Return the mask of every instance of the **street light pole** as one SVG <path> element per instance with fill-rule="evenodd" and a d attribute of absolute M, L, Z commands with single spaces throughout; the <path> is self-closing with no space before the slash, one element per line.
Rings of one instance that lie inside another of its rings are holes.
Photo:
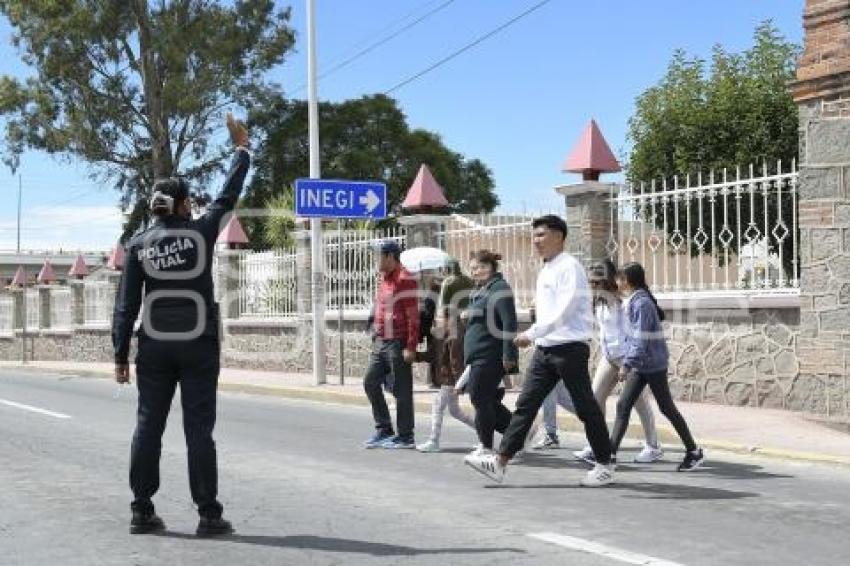
<path fill-rule="evenodd" d="M 322 227 L 322 218 L 311 218 L 311 225 L 312 310 L 313 326 L 313 372 L 315 385 L 326 384 L 325 335 L 324 267 Z M 315 25 L 315 0 L 307 0 L 308 56 L 308 117 L 309 131 L 310 177 L 316 179 L 321 178 L 320 159 L 317 84 L 316 34 Z"/>

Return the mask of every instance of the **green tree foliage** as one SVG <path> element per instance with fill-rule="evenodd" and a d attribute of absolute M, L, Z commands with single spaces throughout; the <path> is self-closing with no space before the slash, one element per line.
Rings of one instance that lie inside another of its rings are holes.
<path fill-rule="evenodd" d="M 498 204 L 491 172 L 479 159 L 468 159 L 446 147 L 437 134 L 421 129 L 411 129 L 395 100 L 381 94 L 338 103 L 321 103 L 319 108 L 322 176 L 328 178 L 375 180 L 387 183 L 390 209 L 397 208 L 402 201 L 421 164 L 427 164 L 444 189 L 452 211 L 462 213 L 491 212 Z M 248 120 L 253 131 L 263 134 L 264 142 L 255 157 L 255 172 L 245 198 L 245 206 L 262 208 L 273 198 L 289 190 L 295 179 L 309 176 L 309 151 L 306 103 L 276 96 L 255 107 Z M 260 248 L 275 245 L 263 236 L 262 223 L 248 221 L 245 228 L 252 231 L 252 243 Z"/>
<path fill-rule="evenodd" d="M 281 62 L 295 40 L 289 25 L 289 9 L 276 9 L 274 0 L 152 0 L 50 0 L 0 0 L 0 13 L 7 17 L 14 31 L 13 40 L 33 74 L 26 79 L 0 76 L 0 114 L 5 120 L 4 160 L 14 168 L 22 151 L 36 149 L 70 159 L 79 159 L 91 165 L 92 175 L 120 191 L 122 208 L 131 211 L 124 238 L 146 219 L 148 194 L 155 178 L 180 174 L 197 183 L 203 183 L 222 168 L 227 149 L 212 135 L 221 129 L 223 111 L 233 104 L 249 108 L 273 88 L 262 80 L 266 71 Z M 206 196 L 201 189 L 195 196 Z"/>
<path fill-rule="evenodd" d="M 729 181 L 736 178 L 738 165 L 742 168 L 741 177 L 750 177 L 750 164 L 754 165 L 756 176 L 761 175 L 765 164 L 770 172 L 775 172 L 779 160 L 788 168 L 798 152 L 798 117 L 797 108 L 788 90 L 788 83 L 793 79 L 800 48 L 783 37 L 769 20 L 756 27 L 753 46 L 741 53 L 730 53 L 720 46 L 714 48 L 710 65 L 700 58 L 690 57 L 682 50 L 675 52 L 664 77 L 637 98 L 635 112 L 629 123 L 629 138 L 632 145 L 626 176 L 634 186 L 655 181 L 658 189 L 665 182 L 672 188 L 676 175 L 682 187 L 686 176 L 690 173 L 692 184 L 699 173 L 706 183 L 712 170 L 720 181 L 725 167 Z M 703 227 L 711 226 L 710 194 L 692 197 L 691 234 L 686 234 L 687 216 L 685 201 L 679 203 L 679 225 L 682 236 L 693 238 L 698 226 L 697 198 L 704 199 Z M 760 194 L 752 208 L 748 198 L 742 198 L 742 221 L 744 231 L 752 211 L 763 233 L 764 200 Z M 659 203 L 655 224 L 661 228 L 664 206 L 668 214 L 668 230 L 673 231 L 673 202 Z M 769 227 L 773 227 L 778 217 L 775 187 L 771 187 L 768 201 Z M 723 206 L 715 206 L 715 222 L 719 230 L 724 221 Z M 708 241 L 704 247 L 708 251 L 717 253 L 722 250 L 719 241 Z M 790 228 L 790 199 L 784 199 L 783 217 Z M 730 228 L 737 235 L 737 211 L 730 208 Z M 733 254 L 749 241 L 745 238 L 738 242 L 737 237 L 729 245 Z M 782 244 L 788 253 L 784 254 L 787 268 L 791 259 L 789 236 Z M 770 248 L 776 252 L 779 241 L 771 241 Z M 729 207 L 737 206 L 733 193 Z M 649 220 L 648 211 L 644 211 L 644 219 Z"/>

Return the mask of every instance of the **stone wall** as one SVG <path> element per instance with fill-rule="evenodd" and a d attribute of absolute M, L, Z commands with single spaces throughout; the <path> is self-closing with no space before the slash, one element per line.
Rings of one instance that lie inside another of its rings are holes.
<path fill-rule="evenodd" d="M 713 309 L 667 310 L 668 320 L 665 324 L 670 350 L 671 387 L 677 399 L 694 402 L 779 408 L 833 415 L 850 415 L 847 400 L 850 396 L 843 357 L 835 358 L 836 349 L 850 351 L 850 339 L 837 345 L 802 330 L 800 308 L 744 309 Z M 223 366 L 228 367 L 309 374 L 312 370 L 312 338 L 309 326 L 288 322 L 240 321 L 227 323 L 222 346 Z M 28 350 L 37 360 L 112 361 L 110 333 L 105 329 L 79 329 L 73 332 L 41 332 L 28 335 Z M 360 378 L 364 375 L 371 346 L 364 321 L 345 322 L 345 376 Z M 328 383 L 339 382 L 339 342 L 336 322 L 328 320 L 326 340 Z M 19 360 L 21 356 L 20 335 L 12 339 L 0 339 L 0 360 Z M 420 382 L 428 381 L 424 365 L 417 363 L 416 374 Z M 831 368 L 829 372 L 815 371 L 812 360 Z M 521 369 L 525 370 L 530 352 L 522 352 Z M 598 349 L 594 344 L 594 360 Z"/>

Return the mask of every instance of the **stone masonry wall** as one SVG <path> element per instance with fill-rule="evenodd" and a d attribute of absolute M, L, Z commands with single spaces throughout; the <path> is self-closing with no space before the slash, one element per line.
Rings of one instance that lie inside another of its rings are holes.
<path fill-rule="evenodd" d="M 671 388 L 678 399 L 694 402 L 779 408 L 835 415 L 850 415 L 844 359 L 836 360 L 832 343 L 820 343 L 800 331 L 800 309 L 789 308 L 754 310 L 712 310 L 684 313 L 669 310 L 666 332 L 670 349 Z M 312 355 L 310 326 L 242 322 L 227 325 L 222 345 L 223 366 L 228 367 L 298 373 L 311 373 Z M 70 333 L 47 333 L 28 338 L 35 359 L 109 362 L 113 358 L 108 330 L 83 329 Z M 345 324 L 345 376 L 363 378 L 372 344 L 363 321 Z M 329 321 L 327 335 L 328 383 L 337 383 L 339 372 L 339 344 L 335 321 Z M 0 360 L 19 360 L 21 355 L 20 337 L 13 339 L 0 339 Z M 815 372 L 803 359 L 835 364 L 831 373 Z M 428 381 L 424 364 L 416 364 L 416 376 L 421 383 Z M 530 350 L 522 352 L 521 371 L 527 366 Z M 592 360 L 596 359 L 598 349 L 594 344 Z M 515 381 L 521 383 L 522 372 Z"/>

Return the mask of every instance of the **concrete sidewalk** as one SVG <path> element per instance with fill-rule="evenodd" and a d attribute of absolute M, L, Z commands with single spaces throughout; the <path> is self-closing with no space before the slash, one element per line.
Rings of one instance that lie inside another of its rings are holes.
<path fill-rule="evenodd" d="M 679 402 L 679 406 L 699 444 L 707 448 L 796 460 L 850 466 L 850 434 L 807 415 L 780 410 L 735 407 Z M 219 387 L 224 390 L 354 405 L 368 405 L 360 379 L 347 380 L 345 385 L 333 384 L 314 386 L 310 375 L 222 368 Z M 29 371 L 105 378 L 113 376 L 113 365 L 109 363 L 52 362 L 35 361 L 26 363 L 0 361 L 0 371 Z M 415 391 L 417 412 L 430 413 L 432 390 L 418 384 Z M 679 444 L 678 438 L 663 416 L 656 415 L 661 441 L 673 447 Z M 581 431 L 580 423 L 572 416 L 559 409 L 559 427 L 569 431 Z M 637 419 L 633 417 L 628 436 L 635 439 L 643 438 Z M 512 407 L 518 393 L 512 390 L 506 397 L 506 406 Z M 610 399 L 608 407 L 609 420 L 614 416 L 616 399 Z M 464 398 L 463 403 L 468 406 L 468 398 Z"/>

